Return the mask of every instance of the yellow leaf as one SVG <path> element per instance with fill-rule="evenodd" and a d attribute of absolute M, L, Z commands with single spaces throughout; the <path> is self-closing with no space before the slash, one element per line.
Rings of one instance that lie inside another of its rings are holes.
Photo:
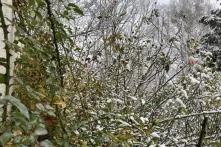
<path fill-rule="evenodd" d="M 57 106 L 60 107 L 62 109 L 66 108 L 66 103 L 65 102 L 61 100 L 62 101 L 58 101 L 53 104 L 59 105 Z"/>
<path fill-rule="evenodd" d="M 13 132 L 13 135 L 14 137 L 19 136 L 23 134 L 20 130 L 17 130 Z"/>

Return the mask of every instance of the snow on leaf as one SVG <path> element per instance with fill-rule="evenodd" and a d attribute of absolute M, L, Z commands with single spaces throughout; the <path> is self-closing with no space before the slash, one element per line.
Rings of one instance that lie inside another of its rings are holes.
<path fill-rule="evenodd" d="M 160 136 L 158 132 L 154 132 L 150 134 L 152 135 L 151 136 L 155 138 L 160 138 Z"/>
<path fill-rule="evenodd" d="M 195 84 L 199 84 L 201 82 L 195 78 L 190 76 L 189 79 L 190 77 L 191 83 Z"/>
<path fill-rule="evenodd" d="M 40 141 L 40 146 L 45 147 L 54 147 L 54 145 L 50 142 L 52 141 L 50 141 L 46 139 L 47 140 L 45 140 L 41 142 Z"/>
<path fill-rule="evenodd" d="M 48 104 L 46 104 L 45 107 L 47 110 L 53 110 L 55 109 Z"/>
<path fill-rule="evenodd" d="M 221 98 L 220 97 L 216 97 L 216 101 L 219 101 Z"/>
<path fill-rule="evenodd" d="M 201 73 L 201 75 L 203 78 L 210 79 L 211 78 L 210 75 L 203 73 Z"/>
<path fill-rule="evenodd" d="M 182 89 L 181 90 L 181 91 L 185 98 L 189 98 L 188 97 L 186 90 Z"/>
<path fill-rule="evenodd" d="M 104 128 L 99 125 L 97 125 L 96 128 L 98 131 L 102 131 Z"/>
<path fill-rule="evenodd" d="M 81 128 L 82 131 L 86 131 L 87 129 L 84 127 Z"/>
<path fill-rule="evenodd" d="M 176 98 L 176 100 L 180 105 L 182 108 L 186 108 L 186 106 L 180 98 Z"/>
<path fill-rule="evenodd" d="M 116 99 L 114 100 L 120 104 L 123 104 L 123 101 L 119 99 Z"/>
<path fill-rule="evenodd" d="M 97 113 L 93 111 L 89 111 L 89 114 L 93 115 L 97 115 Z"/>
<path fill-rule="evenodd" d="M 77 135 L 81 134 L 78 132 L 80 131 L 75 130 L 74 133 Z"/>
<path fill-rule="evenodd" d="M 122 120 L 118 120 L 118 122 L 120 122 L 123 126 L 127 126 L 130 127 L 132 126 L 128 123 Z"/>
<path fill-rule="evenodd" d="M 34 134 L 38 136 L 43 135 L 45 135 L 49 132 L 44 128 L 37 128 L 34 132 Z"/>
<path fill-rule="evenodd" d="M 148 122 L 148 118 L 140 117 L 140 119 L 142 122 L 143 123 Z"/>
<path fill-rule="evenodd" d="M 201 53 L 207 56 L 212 56 L 212 53 L 208 51 L 200 51 Z"/>
<path fill-rule="evenodd" d="M 127 97 L 135 101 L 137 100 L 137 98 L 133 96 L 129 96 Z"/>
<path fill-rule="evenodd" d="M 144 105 L 145 104 L 145 100 L 143 99 L 141 99 L 141 104 Z"/>
<path fill-rule="evenodd" d="M 135 120 L 133 116 L 130 116 L 130 120 L 134 122 L 134 123 L 138 125 L 139 123 Z"/>
<path fill-rule="evenodd" d="M 109 99 L 108 98 L 107 103 L 111 103 L 112 101 L 113 100 Z"/>

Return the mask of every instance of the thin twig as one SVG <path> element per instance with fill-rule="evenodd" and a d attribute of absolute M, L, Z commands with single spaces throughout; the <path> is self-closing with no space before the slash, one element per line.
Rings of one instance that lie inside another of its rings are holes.
<path fill-rule="evenodd" d="M 171 118 L 167 118 L 163 120 L 159 121 L 159 123 L 163 123 L 173 120 L 185 119 L 186 118 L 200 116 L 204 115 L 208 115 L 221 114 L 221 110 L 216 110 L 218 111 L 206 111 L 199 113 L 194 113 L 187 115 L 179 115 L 175 117 Z"/>

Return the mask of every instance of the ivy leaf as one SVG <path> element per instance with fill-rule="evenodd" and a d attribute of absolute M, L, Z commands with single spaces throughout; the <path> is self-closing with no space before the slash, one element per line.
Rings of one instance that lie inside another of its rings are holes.
<path fill-rule="evenodd" d="M 85 14 L 83 12 L 77 5 L 73 3 L 69 3 L 68 6 L 68 7 L 72 7 L 75 13 L 76 12 L 78 14 L 83 16 Z"/>
<path fill-rule="evenodd" d="M 4 145 L 11 140 L 12 136 L 13 136 L 12 133 L 8 132 L 5 132 L 4 134 L 0 136 L 0 145 Z"/>
<path fill-rule="evenodd" d="M 5 100 L 9 102 L 16 107 L 17 107 L 17 110 L 18 108 L 20 112 L 28 119 L 30 118 L 30 117 L 27 107 L 23 104 L 22 104 L 20 100 L 12 96 L 6 96 L 2 99 Z"/>

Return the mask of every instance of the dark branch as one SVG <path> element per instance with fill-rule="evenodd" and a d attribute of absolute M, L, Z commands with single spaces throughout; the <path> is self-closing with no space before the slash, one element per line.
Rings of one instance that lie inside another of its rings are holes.
<path fill-rule="evenodd" d="M 206 133 L 206 127 L 208 119 L 208 117 L 204 117 L 204 118 L 203 122 L 201 126 L 202 126 L 199 139 L 198 142 L 199 143 L 195 146 L 197 147 L 201 147 L 202 146 L 203 138 L 205 137 Z"/>

